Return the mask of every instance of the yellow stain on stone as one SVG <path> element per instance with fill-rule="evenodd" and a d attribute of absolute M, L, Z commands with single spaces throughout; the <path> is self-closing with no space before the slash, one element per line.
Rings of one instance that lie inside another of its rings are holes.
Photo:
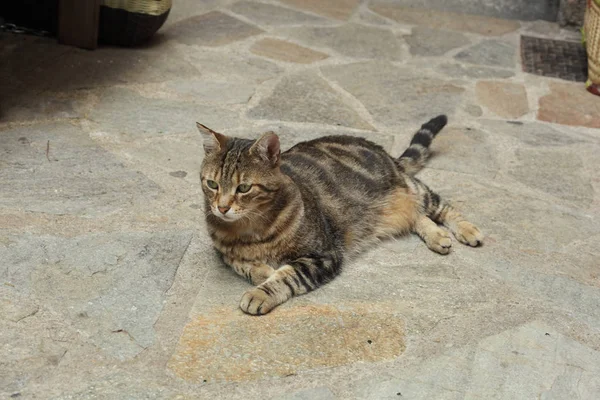
<path fill-rule="evenodd" d="M 216 309 L 209 314 L 200 315 L 191 320 L 185 327 L 175 352 L 167 366 L 179 377 L 190 382 L 218 382 L 255 380 L 272 376 L 287 376 L 303 371 L 326 367 L 333 367 L 359 362 L 374 362 L 396 358 L 405 351 L 404 322 L 392 312 L 383 307 L 349 306 L 339 309 L 329 305 L 307 305 L 291 308 L 277 309 L 266 316 L 254 317 L 243 314 L 240 310 Z"/>

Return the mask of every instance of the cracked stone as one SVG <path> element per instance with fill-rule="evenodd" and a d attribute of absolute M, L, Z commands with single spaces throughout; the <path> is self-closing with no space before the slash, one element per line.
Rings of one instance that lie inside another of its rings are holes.
<path fill-rule="evenodd" d="M 511 70 L 505 70 L 487 67 L 477 66 L 467 66 L 460 64 L 445 63 L 436 67 L 436 70 L 450 77 L 457 78 L 474 78 L 478 79 L 482 78 L 486 79 L 493 78 L 507 78 L 515 76 L 515 72 Z"/>
<path fill-rule="evenodd" d="M 313 72 L 306 72 L 284 77 L 276 87 L 271 95 L 263 100 L 255 107 L 249 111 L 249 116 L 256 119 L 271 119 L 287 121 L 320 123 L 325 124 L 337 125 L 369 130 L 373 128 L 366 122 L 349 106 L 345 104 L 342 96 L 332 89 L 326 82 Z"/>
<path fill-rule="evenodd" d="M 405 36 L 406 41 L 410 46 L 410 50 L 411 54 L 421 56 L 440 56 L 451 50 L 467 45 L 471 43 L 467 37 L 461 33 L 456 32 L 433 29 L 425 27 L 414 27 L 410 36 Z"/>
<path fill-rule="evenodd" d="M 342 20 L 347 20 L 352 14 L 358 5 L 360 0 L 330 0 L 326 1 L 318 0 L 278 0 L 282 3 L 321 15 Z"/>
<path fill-rule="evenodd" d="M 589 93 L 581 89 L 581 85 L 550 82 L 550 93 L 542 97 L 539 101 L 539 108 L 537 116 L 538 120 L 573 126 L 584 126 L 592 128 L 600 128 L 600 116 L 598 99 L 591 97 Z"/>
<path fill-rule="evenodd" d="M 223 46 L 262 33 L 261 29 L 230 16 L 217 11 L 211 11 L 211 12 L 198 16 L 191 17 L 176 23 L 165 30 L 165 34 L 178 41 L 190 45 L 197 45 L 214 47 Z"/>
<path fill-rule="evenodd" d="M 2 359 L 0 366 L 0 393 L 7 394 L 6 399 L 9 393 L 18 393 L 40 377 L 47 377 L 55 370 L 67 351 L 68 343 L 55 340 L 49 337 L 56 326 L 49 322 L 30 326 L 23 321 L 18 324 L 7 324 L 3 320 L 0 324 L 0 355 Z"/>
<path fill-rule="evenodd" d="M 34 300 L 26 296 L 15 293 L 15 291 L 10 289 L 6 287 L 0 287 L 0 320 L 8 320 L 16 323 L 33 316 L 39 311 L 40 307 Z"/>
<path fill-rule="evenodd" d="M 320 24 L 326 24 L 328 20 L 313 15 L 269 4 L 246 1 L 241 1 L 236 3 L 231 7 L 232 11 L 260 24 L 271 26 L 304 25 L 317 23 Z"/>
<path fill-rule="evenodd" d="M 320 46 L 330 48 L 345 56 L 359 58 L 373 58 L 398 61 L 406 58 L 405 53 L 402 47 L 402 41 L 398 38 L 389 30 L 375 27 L 350 23 L 338 27 L 290 28 L 285 31 L 289 36 L 313 46 Z"/>
<path fill-rule="evenodd" d="M 296 44 L 276 39 L 266 38 L 254 44 L 251 48 L 251 52 L 258 55 L 282 61 L 306 64 L 325 59 L 328 55 Z"/>
<path fill-rule="evenodd" d="M 461 103 L 465 89 L 438 78 L 429 77 L 422 71 L 418 71 L 413 68 L 397 67 L 389 63 L 371 62 L 364 62 L 355 64 L 321 67 L 322 72 L 325 76 L 337 83 L 360 101 L 375 118 L 379 122 L 391 126 L 405 123 L 407 121 L 418 121 L 422 123 L 439 114 L 452 114 Z"/>
<path fill-rule="evenodd" d="M 512 21 L 475 15 L 469 15 L 460 13 L 433 11 L 435 10 L 404 7 L 388 0 L 386 1 L 374 1 L 369 4 L 369 8 L 373 11 L 383 16 L 405 24 L 425 26 L 436 29 L 462 31 L 488 36 L 500 36 L 516 30 L 520 28 L 520 24 L 516 21 Z"/>
<path fill-rule="evenodd" d="M 66 238 L 47 236 L 22 235 L 13 237 L 14 244 L 9 247 L 0 246 L 0 257 L 10 263 L 8 270 L 2 273 L 1 279 L 14 286 L 13 302 L 18 294 L 34 298 L 75 329 L 84 333 L 86 340 L 108 355 L 120 359 L 131 358 L 155 342 L 153 327 L 164 305 L 163 301 L 174 280 L 180 262 L 191 240 L 191 234 L 186 232 L 133 233 L 102 233 Z M 116 256 L 118 261 L 115 265 L 106 264 L 107 253 Z M 47 262 L 47 258 L 59 260 L 55 263 Z M 43 315 L 35 318 L 44 320 L 49 316 Z M 104 271 L 99 274 L 93 271 Z"/>
<path fill-rule="evenodd" d="M 479 104 L 484 106 L 497 115 L 506 118 L 519 118 L 529 112 L 529 106 L 526 91 L 524 85 L 515 83 L 488 81 L 479 81 L 476 85 L 476 94 Z"/>
<path fill-rule="evenodd" d="M 486 40 L 462 51 L 455 55 L 454 58 L 459 61 L 471 64 L 483 65 L 495 67 L 508 68 L 516 68 L 516 48 L 511 44 L 498 40 Z"/>
<path fill-rule="evenodd" d="M 115 157 L 96 144 L 79 128 L 67 123 L 52 123 L 27 127 L 19 127 L 3 131 L 0 146 L 0 181 L 3 189 L 0 193 L 0 206 L 12 209 L 54 214 L 74 214 L 92 217 L 114 212 L 131 205 L 132 202 L 145 201 L 157 195 L 160 191 L 156 184 L 138 172 L 128 169 Z M 18 139 L 26 137 L 29 144 L 25 145 Z"/>

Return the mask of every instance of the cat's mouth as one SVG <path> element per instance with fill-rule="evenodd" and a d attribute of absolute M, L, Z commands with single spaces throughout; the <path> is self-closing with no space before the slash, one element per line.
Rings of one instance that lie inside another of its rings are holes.
<path fill-rule="evenodd" d="M 242 216 L 238 214 L 232 214 L 228 213 L 224 214 L 218 211 L 215 212 L 213 209 L 213 214 L 217 217 L 224 221 L 231 222 L 233 222 L 239 220 Z"/>

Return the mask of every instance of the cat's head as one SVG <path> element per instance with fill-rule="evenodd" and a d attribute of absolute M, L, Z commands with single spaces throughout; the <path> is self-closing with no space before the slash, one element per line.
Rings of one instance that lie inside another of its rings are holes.
<path fill-rule="evenodd" d="M 213 215 L 224 221 L 232 222 L 241 220 L 258 221 L 264 218 L 264 214 L 271 206 L 284 181 L 279 168 L 280 162 L 280 144 L 278 136 L 272 132 L 265 133 L 258 140 L 251 140 L 228 137 L 212 130 L 197 122 L 197 126 L 204 138 L 204 145 L 205 155 L 200 172 L 202 188 L 205 195 L 206 203 Z"/>

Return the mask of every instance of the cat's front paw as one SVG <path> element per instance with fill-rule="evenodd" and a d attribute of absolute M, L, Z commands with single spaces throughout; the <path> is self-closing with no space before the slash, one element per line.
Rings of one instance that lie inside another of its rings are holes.
<path fill-rule="evenodd" d="M 262 315 L 269 312 L 279 304 L 275 298 L 259 287 L 246 291 L 240 302 L 240 308 L 246 313 L 252 315 Z"/>

